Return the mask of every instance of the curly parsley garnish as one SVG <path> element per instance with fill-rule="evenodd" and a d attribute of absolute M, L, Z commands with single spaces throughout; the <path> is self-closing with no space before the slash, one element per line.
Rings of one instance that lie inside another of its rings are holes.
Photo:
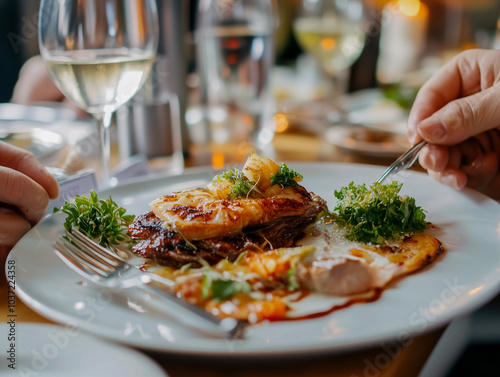
<path fill-rule="evenodd" d="M 303 177 L 302 175 L 288 168 L 286 164 L 282 163 L 279 165 L 279 169 L 276 174 L 271 176 L 271 186 L 277 184 L 283 187 L 297 187 L 299 182 Z"/>
<path fill-rule="evenodd" d="M 233 185 L 230 190 L 230 194 L 228 195 L 228 199 L 234 199 L 238 197 L 245 197 L 249 196 L 256 187 L 255 182 L 249 181 L 245 176 L 242 171 L 236 169 L 230 169 L 222 174 L 215 177 L 214 179 L 224 179 L 233 183 Z"/>
<path fill-rule="evenodd" d="M 415 204 L 415 199 L 410 197 L 403 197 L 399 195 L 402 185 L 397 182 L 386 184 L 374 183 L 368 189 L 364 184 L 356 185 L 352 182 L 335 193 L 335 197 L 340 200 L 334 210 L 339 214 L 336 223 L 347 228 L 346 239 L 365 243 L 384 244 L 386 240 L 398 240 L 404 235 L 424 230 L 427 225 L 425 218 L 425 211 Z"/>
<path fill-rule="evenodd" d="M 73 226 L 104 247 L 108 247 L 113 245 L 117 245 L 121 242 L 128 241 L 130 237 L 127 232 L 127 227 L 131 224 L 135 217 L 134 215 L 126 215 L 126 210 L 115 203 L 110 197 L 106 200 L 100 200 L 94 190 L 90 190 L 89 197 L 77 195 L 74 203 L 66 201 L 61 209 L 54 209 L 54 212 L 62 211 L 67 214 L 64 226 L 70 232 Z"/>

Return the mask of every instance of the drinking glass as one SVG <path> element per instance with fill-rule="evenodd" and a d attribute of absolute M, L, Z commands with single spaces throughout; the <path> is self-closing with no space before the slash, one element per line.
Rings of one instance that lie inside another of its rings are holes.
<path fill-rule="evenodd" d="M 158 24 L 155 0 L 42 0 L 40 11 L 39 28 L 39 43 L 42 57 L 52 78 L 63 94 L 94 117 L 98 126 L 100 138 L 100 178 L 103 185 L 109 185 L 110 133 L 110 128 L 113 112 L 130 99 L 140 88 L 148 75 L 156 53 L 158 37 Z"/>
<path fill-rule="evenodd" d="M 326 118 L 334 123 L 342 120 L 343 115 L 339 103 L 339 96 L 344 93 L 350 67 L 359 57 L 365 45 L 364 20 L 364 11 L 362 0 L 302 0 L 298 16 L 295 20 L 293 26 L 294 33 L 300 46 L 315 59 L 331 82 L 330 92 L 326 99 L 327 103 L 324 110 Z"/>
<path fill-rule="evenodd" d="M 199 5 L 197 37 L 200 66 L 200 74 L 203 83 L 207 106 L 207 115 L 212 142 L 219 144 L 230 142 L 250 143 L 251 148 L 261 153 L 272 140 L 274 133 L 273 115 L 274 107 L 269 88 L 269 76 L 274 60 L 274 51 L 273 36 L 276 20 L 272 0 L 201 0 Z"/>

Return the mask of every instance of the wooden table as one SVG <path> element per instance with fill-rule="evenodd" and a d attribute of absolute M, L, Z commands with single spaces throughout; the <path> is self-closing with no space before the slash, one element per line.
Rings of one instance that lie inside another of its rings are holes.
<path fill-rule="evenodd" d="M 342 377 L 368 376 L 377 377 L 410 377 L 417 376 L 445 329 L 440 328 L 411 339 L 408 345 L 392 348 L 382 344 L 353 352 L 348 352 L 339 355 L 326 353 L 289 358 L 279 358 L 249 359 L 193 357 L 146 352 L 151 357 L 159 363 L 171 377 L 213 376 L 264 377 L 321 377 L 325 376 Z M 310 134 L 288 133 L 277 135 L 274 142 L 277 161 L 332 161 L 366 163 L 388 165 L 391 160 L 382 160 L 346 153 L 328 144 L 322 139 Z M 237 163 L 244 161 L 248 152 L 243 148 L 209 146 L 208 148 L 193 147 L 191 155 L 187 160 L 187 166 L 210 165 L 214 152 L 221 153 L 226 162 L 233 160 Z M 19 298 L 16 303 L 17 322 L 52 323 L 29 308 Z M 5 324 L 8 313 L 6 281 L 2 279 L 0 286 L 0 320 Z M 161 162 L 156 161 L 157 166 L 161 166 Z"/>

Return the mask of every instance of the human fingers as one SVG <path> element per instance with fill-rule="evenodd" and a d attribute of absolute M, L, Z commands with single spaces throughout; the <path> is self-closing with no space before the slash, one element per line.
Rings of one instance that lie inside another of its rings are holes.
<path fill-rule="evenodd" d="M 468 176 L 468 181 L 467 186 L 480 190 L 483 187 L 489 184 L 495 177 L 498 173 L 499 164 L 497 155 L 493 153 L 489 153 L 477 159 L 474 163 L 469 166 L 463 166 L 462 169 Z"/>
<path fill-rule="evenodd" d="M 0 167 L 0 202 L 12 205 L 17 208 L 22 215 L 32 224 L 37 223 L 44 215 L 49 203 L 49 197 L 47 191 L 39 184 L 29 177 L 16 170 L 4 167 Z"/>
<path fill-rule="evenodd" d="M 422 138 L 417 129 L 420 122 L 429 117 L 450 102 L 462 97 L 467 97 L 494 86 L 500 83 L 500 51 L 490 50 L 468 50 L 458 55 L 444 66 L 423 85 L 418 94 L 410 112 L 408 123 L 408 134 L 409 140 L 413 143 L 417 142 Z"/>
<path fill-rule="evenodd" d="M 473 162 L 467 165 L 462 166 L 462 170 L 467 176 L 467 186 L 481 191 L 485 187 L 490 184 L 497 175 L 499 166 L 498 157 L 496 153 L 491 152 L 484 155 L 478 156 Z"/>
<path fill-rule="evenodd" d="M 421 157 L 421 165 L 428 170 L 429 175 L 436 180 L 453 188 L 460 189 L 466 186 L 483 192 L 492 197 L 500 197 L 500 185 L 495 181 L 500 180 L 499 164 L 499 155 L 500 149 L 495 149 L 496 142 L 500 141 L 493 137 L 489 137 L 492 131 L 450 147 L 440 147 L 432 146 L 426 149 Z M 441 164 L 434 164 L 436 158 L 428 156 L 432 153 L 438 154 L 443 153 L 440 159 Z"/>
<path fill-rule="evenodd" d="M 27 232 L 31 229 L 31 225 L 28 220 L 19 214 L 15 213 L 11 211 L 2 211 L 0 208 L 0 246 L 12 246 Z"/>
<path fill-rule="evenodd" d="M 446 147 L 446 146 L 429 145 L 422 150 L 419 161 L 422 167 L 428 170 L 431 170 L 437 173 L 441 172 L 447 168 L 450 167 L 455 169 L 459 169 L 463 158 L 463 154 L 457 146 Z"/>
<path fill-rule="evenodd" d="M 412 106 L 408 119 L 407 132 L 409 141 L 414 144 L 421 140 L 417 127 L 420 122 L 430 116 L 449 102 L 459 97 L 460 89 L 458 85 L 460 81 L 460 74 L 453 63 L 449 63 L 444 66 L 425 83 L 419 91 Z M 443 86 L 448 89 L 443 91 Z"/>
<path fill-rule="evenodd" d="M 444 171 L 438 172 L 430 170 L 428 172 L 429 176 L 430 176 L 437 181 L 445 185 L 457 190 L 461 189 L 465 187 L 467 183 L 467 177 L 465 173 L 459 169 L 448 167 L 443 170 Z"/>
<path fill-rule="evenodd" d="M 420 152 L 419 161 L 420 165 L 425 169 L 434 171 L 439 172 L 445 169 L 448 164 L 450 155 L 447 147 L 440 146 L 434 145 L 428 145 Z"/>
<path fill-rule="evenodd" d="M 500 126 L 500 85 L 496 85 L 490 88 L 471 96 L 454 100 L 435 112 L 429 117 L 421 121 L 417 126 L 417 133 L 424 139 L 433 144 L 446 145 L 451 145 L 456 144 L 481 133 Z"/>
<path fill-rule="evenodd" d="M 48 195 L 51 199 L 57 198 L 59 194 L 59 186 L 56 179 L 46 171 L 40 162 L 30 153 L 24 150 L 5 143 L 0 142 L 0 166 L 2 166 L 16 170 L 26 175 L 43 187 L 47 191 Z"/>
<path fill-rule="evenodd" d="M 443 147 L 430 145 L 426 148 L 424 155 L 420 157 L 420 165 L 425 168 L 430 176 L 437 181 L 455 189 L 460 189 L 466 186 L 467 180 L 465 173 L 460 168 L 462 155 L 458 147 L 454 146 L 450 147 Z"/>

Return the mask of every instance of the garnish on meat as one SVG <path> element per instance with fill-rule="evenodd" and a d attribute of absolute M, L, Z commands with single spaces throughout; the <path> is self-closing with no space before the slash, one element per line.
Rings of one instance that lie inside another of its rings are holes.
<path fill-rule="evenodd" d="M 128 229 L 134 240 L 140 241 L 132 248 L 138 255 L 153 260 L 159 264 L 179 267 L 187 263 L 192 263 L 199 266 L 202 259 L 212 265 L 222 259 L 235 260 L 240 253 L 246 250 L 262 250 L 290 246 L 308 225 L 314 222 L 320 212 L 326 209 L 326 203 L 297 183 L 302 178 L 299 174 L 281 166 L 272 160 L 252 153 L 241 171 L 233 169 L 215 177 L 206 189 L 202 188 L 169 194 L 158 198 L 150 204 L 152 211 L 136 218 Z M 288 178 L 273 184 L 273 177 L 277 176 L 284 171 Z"/>

